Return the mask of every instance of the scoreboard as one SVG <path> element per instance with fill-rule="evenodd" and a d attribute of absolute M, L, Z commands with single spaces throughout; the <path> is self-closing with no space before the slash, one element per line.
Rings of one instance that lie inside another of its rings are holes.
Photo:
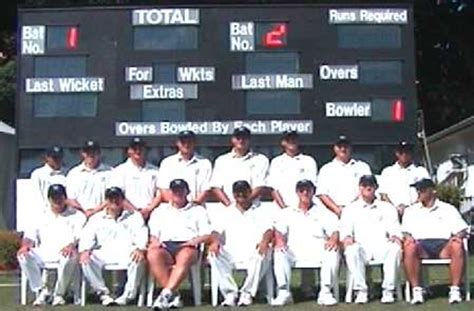
<path fill-rule="evenodd" d="M 348 135 L 366 160 L 378 166 L 389 158 L 388 148 L 401 139 L 415 140 L 417 109 L 414 52 L 413 9 L 409 1 L 384 1 L 353 5 L 350 1 L 329 2 L 315 4 L 217 5 L 195 5 L 34 9 L 19 9 L 17 125 L 21 172 L 28 169 L 42 148 L 56 143 L 73 152 L 87 139 L 97 139 L 113 159 L 118 158 L 120 148 L 127 144 L 130 136 L 143 136 L 156 151 L 157 160 L 165 154 L 179 131 L 192 130 L 200 135 L 199 144 L 211 158 L 228 144 L 228 136 L 236 126 L 246 125 L 255 134 L 254 145 L 270 156 L 278 152 L 278 137 L 284 130 L 297 130 L 301 135 L 305 150 L 319 158 L 329 158 L 329 145 L 341 134 Z"/>

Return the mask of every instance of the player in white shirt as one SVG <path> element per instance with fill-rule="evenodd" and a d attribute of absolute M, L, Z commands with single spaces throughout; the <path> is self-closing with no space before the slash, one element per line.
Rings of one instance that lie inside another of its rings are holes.
<path fill-rule="evenodd" d="M 358 200 L 350 204 L 343 209 L 340 224 L 340 235 L 343 245 L 346 262 L 354 283 L 353 287 L 357 292 L 355 303 L 363 304 L 368 302 L 368 298 L 366 278 L 366 265 L 369 261 L 374 260 L 383 264 L 382 303 L 393 303 L 397 277 L 402 253 L 401 246 L 402 236 L 396 208 L 389 203 L 376 198 L 375 193 L 378 185 L 374 175 L 366 175 L 361 177 L 359 182 L 360 196 Z"/>
<path fill-rule="evenodd" d="M 451 282 L 449 294 L 449 303 L 458 303 L 462 301 L 459 287 L 461 283 L 465 264 L 465 257 L 463 245 L 463 240 L 468 234 L 468 224 L 464 221 L 459 212 L 455 207 L 436 198 L 435 185 L 431 179 L 422 179 L 412 186 L 416 188 L 418 195 L 418 203 L 416 203 L 405 210 L 402 221 L 402 231 L 404 235 L 404 260 L 405 272 L 408 280 L 413 288 L 413 295 L 412 304 L 424 303 L 423 290 L 420 284 L 419 274 L 420 270 L 421 259 L 426 258 L 438 258 L 451 260 L 449 269 Z"/>
<path fill-rule="evenodd" d="M 357 199 L 359 192 L 358 183 L 361 176 L 366 175 L 371 175 L 371 170 L 368 164 L 363 161 L 352 159 L 352 147 L 351 143 L 346 136 L 339 136 L 338 141 L 334 144 L 333 149 L 335 156 L 333 160 L 322 167 L 319 173 L 316 194 L 327 208 L 340 217 L 343 207 L 348 205 Z"/>
<path fill-rule="evenodd" d="M 184 179 L 189 184 L 190 190 L 189 200 L 201 204 L 205 201 L 212 172 L 212 165 L 210 161 L 199 154 L 195 151 L 196 139 L 195 133 L 191 131 L 183 131 L 178 134 L 176 142 L 178 152 L 163 159 L 160 165 L 158 180 L 159 187 L 161 191 L 161 195 L 164 201 L 169 201 L 170 193 L 168 186 L 173 179 Z"/>
<path fill-rule="evenodd" d="M 63 168 L 63 161 L 64 153 L 62 148 L 58 146 L 53 146 L 53 147 L 46 149 L 43 157 L 44 165 L 32 171 L 30 178 L 36 193 L 41 202 L 41 212 L 48 211 L 50 208 L 47 193 L 50 186 L 54 184 L 59 184 L 66 185 L 66 173 Z"/>
<path fill-rule="evenodd" d="M 294 190 L 297 182 L 304 179 L 310 180 L 314 184 L 316 184 L 317 170 L 317 164 L 314 158 L 301 152 L 299 145 L 299 134 L 295 131 L 289 131 L 283 133 L 281 140 L 281 146 L 284 152 L 280 155 L 272 159 L 269 170 L 268 179 L 268 186 L 273 188 L 272 195 L 275 202 L 282 208 L 289 206 L 295 206 L 299 200 L 297 195 Z"/>
<path fill-rule="evenodd" d="M 100 210 L 100 207 L 104 200 L 104 194 L 110 182 L 112 167 L 101 162 L 101 153 L 99 144 L 96 141 L 88 140 L 81 149 L 80 154 L 82 159 L 81 163 L 70 170 L 67 176 L 67 189 L 69 198 L 75 201 L 77 208 L 84 211 L 88 217 Z"/>
<path fill-rule="evenodd" d="M 321 265 L 320 276 L 320 290 L 317 304 L 324 305 L 335 305 L 337 301 L 333 294 L 334 285 L 337 281 L 337 276 L 340 256 L 338 250 L 339 243 L 338 220 L 337 216 L 320 203 L 314 201 L 315 186 L 311 180 L 302 180 L 296 183 L 296 192 L 299 199 L 299 203 L 279 211 L 275 224 L 275 236 L 274 269 L 278 291 L 277 297 L 272 304 L 280 306 L 293 302 L 290 290 L 291 268 L 296 260 L 306 262 L 312 265 Z"/>
<path fill-rule="evenodd" d="M 173 179 L 169 186 L 171 193 L 170 202 L 163 205 L 153 211 L 148 224 L 150 231 L 150 240 L 147 255 L 150 271 L 163 289 L 152 305 L 155 310 L 182 307 L 182 301 L 177 289 L 188 274 L 190 268 L 198 259 L 201 244 L 208 242 L 210 238 L 211 230 L 206 211 L 203 207 L 188 201 L 189 187 L 186 181 L 182 179 Z"/>
<path fill-rule="evenodd" d="M 230 307 L 238 305 L 243 306 L 251 305 L 257 291 L 260 281 L 271 267 L 271 248 L 270 243 L 273 238 L 273 221 L 267 210 L 261 207 L 259 203 L 253 203 L 251 199 L 252 190 L 250 184 L 244 180 L 234 182 L 232 189 L 235 202 L 223 211 L 220 219 L 213 220 L 213 242 L 210 246 L 208 260 L 213 270 L 217 275 L 219 287 L 224 299 L 221 305 Z M 247 275 L 240 291 L 232 276 L 232 271 L 236 262 L 245 262 L 247 266 Z"/>
<path fill-rule="evenodd" d="M 146 220 L 154 208 L 158 206 L 161 201 L 161 197 L 158 185 L 158 168 L 150 163 L 146 161 L 147 144 L 141 138 L 135 137 L 130 142 L 127 149 L 128 160 L 114 168 L 111 177 L 111 186 L 115 186 L 120 188 L 124 191 L 126 198 L 131 205 L 131 209 L 140 211 Z"/>
<path fill-rule="evenodd" d="M 148 240 L 148 230 L 140 213 L 134 211 L 126 210 L 124 204 L 124 194 L 120 188 L 112 187 L 105 191 L 106 205 L 105 209 L 91 217 L 83 230 L 79 244 L 80 261 L 84 275 L 94 290 L 98 294 L 103 305 L 107 306 L 115 304 L 126 305 L 136 297 L 140 283 L 144 273 L 145 263 L 145 253 Z M 112 298 L 103 278 L 103 268 L 105 264 L 117 264 L 127 267 L 127 279 L 122 295 L 115 299 Z"/>
<path fill-rule="evenodd" d="M 52 305 L 61 305 L 65 304 L 64 296 L 73 280 L 79 283 L 79 266 L 78 259 L 77 244 L 81 230 L 86 220 L 85 216 L 77 210 L 71 208 L 66 205 L 66 191 L 63 185 L 57 184 L 53 184 L 48 188 L 47 195 L 50 206 L 50 210 L 41 215 L 31 223 L 31 226 L 25 231 L 22 244 L 17 254 L 19 263 L 29 282 L 31 290 L 38 295 L 33 305 L 43 305 L 47 303 L 51 294 L 47 286 L 47 282 L 43 282 L 41 273 L 41 269 L 45 263 L 58 262 L 57 278 L 52 301 Z"/>
<path fill-rule="evenodd" d="M 251 133 L 249 129 L 245 127 L 239 127 L 234 130 L 231 138 L 232 150 L 228 153 L 219 156 L 215 161 L 213 174 L 211 180 L 212 191 L 221 203 L 228 207 L 233 199 L 232 192 L 232 186 L 235 181 L 245 180 L 251 185 L 252 189 L 251 199 L 257 198 L 264 192 L 266 185 L 266 179 L 269 166 L 269 161 L 267 157 L 250 149 L 250 145 Z"/>
<path fill-rule="evenodd" d="M 396 162 L 394 164 L 383 169 L 380 178 L 380 187 L 378 191 L 381 195 L 382 200 L 392 203 L 398 210 L 401 215 L 405 208 L 416 202 L 418 197 L 414 188 L 409 186 L 412 184 L 424 178 L 430 178 L 428 171 L 423 167 L 416 165 L 413 160 L 413 146 L 405 141 L 401 141 L 396 148 L 395 151 Z"/>

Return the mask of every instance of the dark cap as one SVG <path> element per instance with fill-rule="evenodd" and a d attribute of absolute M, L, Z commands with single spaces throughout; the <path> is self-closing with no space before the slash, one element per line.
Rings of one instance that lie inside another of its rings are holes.
<path fill-rule="evenodd" d="M 121 188 L 117 187 L 111 187 L 105 190 L 105 199 L 123 198 L 125 197 L 125 196 Z"/>
<path fill-rule="evenodd" d="M 250 138 L 251 136 L 251 131 L 246 127 L 242 126 L 234 129 L 232 136 L 237 137 L 241 137 Z"/>
<path fill-rule="evenodd" d="M 181 190 L 185 190 L 189 191 L 189 187 L 187 182 L 183 179 L 175 179 L 170 182 L 169 189 L 171 189 L 173 191 Z"/>
<path fill-rule="evenodd" d="M 414 150 L 413 149 L 414 146 L 410 143 L 408 141 L 402 140 L 397 145 L 395 149 L 400 152 L 402 151 L 406 151 L 410 152 Z"/>
<path fill-rule="evenodd" d="M 314 191 L 316 188 L 313 182 L 307 179 L 302 179 L 304 180 L 301 180 L 296 183 L 296 187 L 295 187 L 297 191 L 303 189 L 312 189 Z"/>
<path fill-rule="evenodd" d="M 45 150 L 45 155 L 46 157 L 59 158 L 63 158 L 64 154 L 63 149 L 59 146 L 53 146 Z"/>
<path fill-rule="evenodd" d="M 378 187 L 378 184 L 375 176 L 373 175 L 364 175 L 360 177 L 359 181 L 359 185 L 362 186 L 369 186 Z"/>
<path fill-rule="evenodd" d="M 251 187 L 249 183 L 245 180 L 240 180 L 233 183 L 232 188 L 233 193 L 240 193 L 245 192 L 251 190 Z"/>
<path fill-rule="evenodd" d="M 336 146 L 349 146 L 351 145 L 351 141 L 344 135 L 340 135 L 335 143 Z"/>
<path fill-rule="evenodd" d="M 130 142 L 128 146 L 128 147 L 133 149 L 144 148 L 146 147 L 146 144 L 144 140 L 139 137 L 134 137 Z"/>
<path fill-rule="evenodd" d="M 416 190 L 424 190 L 430 188 L 435 188 L 435 184 L 432 180 L 427 178 L 424 178 L 410 185 L 411 187 L 415 187 Z"/>
<path fill-rule="evenodd" d="M 47 193 L 47 197 L 53 199 L 64 197 L 66 198 L 67 196 L 65 187 L 61 184 L 54 184 L 50 186 L 49 187 Z"/>
<path fill-rule="evenodd" d="M 178 140 L 182 140 L 189 139 L 195 140 L 196 138 L 196 134 L 192 131 L 191 131 L 185 130 L 187 131 L 183 131 L 179 132 L 178 136 Z"/>
<path fill-rule="evenodd" d="M 297 139 L 299 136 L 298 132 L 294 130 L 290 131 L 284 131 L 281 138 L 282 140 L 291 139 Z"/>
<path fill-rule="evenodd" d="M 82 148 L 82 151 L 85 152 L 94 151 L 98 151 L 100 150 L 100 146 L 97 141 L 91 140 L 87 140 L 89 141 L 86 141 Z"/>

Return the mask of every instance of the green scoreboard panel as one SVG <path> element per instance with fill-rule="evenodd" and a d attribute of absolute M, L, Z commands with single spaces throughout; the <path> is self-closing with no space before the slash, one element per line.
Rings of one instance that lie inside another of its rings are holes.
<path fill-rule="evenodd" d="M 401 138 L 415 141 L 417 105 L 414 54 L 413 8 L 408 1 L 361 4 L 328 2 L 308 5 L 287 4 L 261 5 L 194 5 L 49 9 L 22 9 L 19 13 L 19 55 L 17 121 L 20 162 L 28 162 L 37 150 L 55 143 L 73 149 L 78 148 L 86 139 L 95 138 L 106 148 L 114 149 L 125 145 L 130 136 L 144 136 L 153 147 L 169 146 L 179 131 L 192 130 L 200 135 L 200 145 L 214 151 L 226 145 L 229 133 L 237 126 L 247 125 L 255 135 L 255 145 L 270 148 L 278 146 L 278 135 L 284 130 L 296 130 L 302 134 L 302 143 L 310 150 L 327 147 L 340 134 L 348 135 L 357 146 L 391 146 Z M 278 148 L 266 153 L 274 154 Z"/>

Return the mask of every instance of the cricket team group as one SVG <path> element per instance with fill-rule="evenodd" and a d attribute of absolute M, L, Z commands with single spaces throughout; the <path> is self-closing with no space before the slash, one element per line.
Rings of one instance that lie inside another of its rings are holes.
<path fill-rule="evenodd" d="M 355 304 L 366 304 L 369 299 L 365 267 L 371 260 L 382 263 L 383 279 L 380 303 L 394 303 L 401 266 L 411 286 L 411 304 L 423 304 L 425 292 L 420 277 L 420 259 L 430 258 L 450 259 L 449 304 L 462 302 L 461 289 L 465 261 L 463 241 L 468 235 L 469 227 L 455 207 L 438 199 L 434 184 L 426 169 L 413 163 L 413 146 L 402 140 L 394 150 L 395 162 L 382 170 L 381 175 L 376 178 L 368 164 L 352 157 L 352 144 L 346 136 L 340 136 L 332 147 L 334 158 L 319 169 L 314 158 L 302 152 L 297 131 L 283 132 L 280 139 L 282 153 L 271 160 L 251 148 L 251 131 L 241 126 L 234 130 L 230 138 L 230 151 L 217 157 L 214 164 L 196 152 L 196 134 L 190 131 L 179 132 L 176 139 L 177 152 L 163 159 L 158 167 L 146 161 L 147 145 L 141 137 L 133 138 L 128 144 L 126 161 L 113 168 L 101 161 L 101 149 L 97 141 L 87 141 L 80 150 L 81 162 L 66 173 L 62 167 L 63 149 L 56 146 L 45 150 L 43 166 L 32 171 L 31 180 L 38 192 L 38 201 L 31 214 L 34 220 L 24 233 L 22 243 L 17 255 L 20 266 L 36 296 L 33 305 L 65 305 L 69 289 L 80 280 L 82 274 L 103 305 L 128 305 L 136 299 L 141 282 L 151 274 L 160 290 L 153 298 L 153 310 L 179 308 L 183 305 L 179 287 L 198 258 L 209 264 L 217 277 L 222 306 L 248 306 L 253 303 L 261 280 L 269 273 L 273 274 L 277 293 L 270 301 L 273 306 L 283 306 L 294 302 L 291 288 L 292 268 L 298 261 L 319 267 L 319 285 L 315 284 L 314 270 L 303 270 L 300 287 L 303 293 L 314 296 L 318 304 L 328 306 L 339 303 L 335 293 L 340 264 L 344 261 L 351 277 Z M 119 264 L 127 268 L 123 292 L 115 296 L 104 280 L 104 267 L 108 264 Z M 42 270 L 47 262 L 57 262 L 57 279 L 53 289 L 42 277 Z M 241 284 L 237 284 L 232 274 L 237 262 L 246 267 L 246 276 Z M 273 200 L 264 204 L 262 198 Z"/>

